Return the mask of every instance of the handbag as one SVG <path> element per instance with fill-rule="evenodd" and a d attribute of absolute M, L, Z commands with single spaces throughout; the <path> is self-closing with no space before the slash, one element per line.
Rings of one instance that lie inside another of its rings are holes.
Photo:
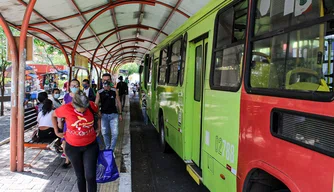
<path fill-rule="evenodd" d="M 119 174 L 118 169 L 116 164 L 114 155 L 112 150 L 100 150 L 98 156 L 96 174 L 96 182 L 99 183 L 105 183 L 109 182 L 114 181 L 119 178 Z M 97 139 L 98 143 L 100 142 L 98 137 Z"/>

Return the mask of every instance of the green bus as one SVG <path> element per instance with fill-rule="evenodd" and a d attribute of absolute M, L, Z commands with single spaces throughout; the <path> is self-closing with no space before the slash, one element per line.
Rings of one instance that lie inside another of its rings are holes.
<path fill-rule="evenodd" d="M 141 79 L 141 90 L 147 97 L 147 115 L 159 134 L 159 141 L 163 152 L 173 149 L 184 161 L 188 172 L 198 184 L 203 184 L 211 191 L 243 191 L 247 192 L 268 191 L 284 192 L 291 191 L 327 191 L 334 192 L 333 160 L 334 154 L 333 134 L 334 130 L 334 112 L 328 109 L 332 105 L 333 89 L 330 84 L 333 84 L 334 10 L 333 0 L 213 0 L 146 55 L 143 64 Z"/>

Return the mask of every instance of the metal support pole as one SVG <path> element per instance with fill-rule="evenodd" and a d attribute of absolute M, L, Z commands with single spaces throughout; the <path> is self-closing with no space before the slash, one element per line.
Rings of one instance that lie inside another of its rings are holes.
<path fill-rule="evenodd" d="M 72 66 L 70 66 L 69 69 L 69 75 L 67 89 L 68 93 L 70 89 L 70 83 L 72 79 L 72 72 L 73 74 L 72 70 Z"/>
<path fill-rule="evenodd" d="M 78 73 L 80 69 L 77 68 L 75 74 L 74 78 L 77 79 L 78 77 L 77 78 L 78 74 Z"/>
<path fill-rule="evenodd" d="M 18 156 L 17 171 L 19 172 L 23 172 L 24 170 L 24 108 L 25 86 L 25 77 L 26 55 L 26 37 L 29 25 L 30 18 L 33 11 L 34 6 L 36 2 L 36 0 L 30 0 L 26 9 L 21 28 L 20 38 L 19 53 L 19 75 L 18 82 L 19 80 L 18 99 L 18 133 L 17 152 Z"/>
<path fill-rule="evenodd" d="M 3 17 L 0 12 L 0 25 L 3 29 L 6 35 L 8 43 L 10 47 L 10 50 L 12 58 L 11 57 L 12 63 L 12 71 L 11 92 L 11 110 L 10 131 L 10 170 L 12 171 L 16 171 L 17 169 L 17 161 L 16 163 L 17 155 L 17 109 L 17 99 L 18 89 L 17 84 L 18 82 L 16 81 L 18 74 L 18 68 L 19 58 L 16 44 L 14 38 L 10 29 L 8 25 Z"/>
<path fill-rule="evenodd" d="M 92 80 L 93 74 L 93 63 L 91 63 L 90 68 L 89 72 L 88 70 L 89 76 L 88 77 L 89 79 L 90 85 Z"/>

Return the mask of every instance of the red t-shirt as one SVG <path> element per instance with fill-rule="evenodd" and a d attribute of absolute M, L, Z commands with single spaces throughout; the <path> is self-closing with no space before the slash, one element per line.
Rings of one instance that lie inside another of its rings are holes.
<path fill-rule="evenodd" d="M 66 126 L 67 124 L 67 129 L 64 135 L 65 140 L 71 145 L 74 146 L 85 146 L 95 141 L 96 137 L 96 133 L 93 126 L 94 124 L 94 117 L 88 107 L 87 109 L 83 114 L 76 111 L 74 107 L 73 108 L 72 103 L 68 103 L 68 104 L 62 106 L 56 109 L 55 112 L 56 116 L 60 118 L 65 118 Z M 90 105 L 93 111 L 96 112 L 98 111 L 98 107 L 96 106 L 94 102 L 90 102 Z"/>

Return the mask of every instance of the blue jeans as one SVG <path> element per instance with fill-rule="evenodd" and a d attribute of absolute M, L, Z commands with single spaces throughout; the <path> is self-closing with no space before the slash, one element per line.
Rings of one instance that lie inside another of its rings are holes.
<path fill-rule="evenodd" d="M 146 112 L 146 108 L 144 106 L 142 109 L 142 113 L 145 125 L 148 125 L 148 117 Z"/>
<path fill-rule="evenodd" d="M 102 114 L 102 118 L 101 120 L 102 126 L 101 124 L 102 130 L 101 129 L 104 140 L 104 144 L 105 142 L 106 149 L 111 149 L 114 151 L 117 142 L 118 134 L 118 115 L 117 113 L 114 113 L 110 114 Z"/>

